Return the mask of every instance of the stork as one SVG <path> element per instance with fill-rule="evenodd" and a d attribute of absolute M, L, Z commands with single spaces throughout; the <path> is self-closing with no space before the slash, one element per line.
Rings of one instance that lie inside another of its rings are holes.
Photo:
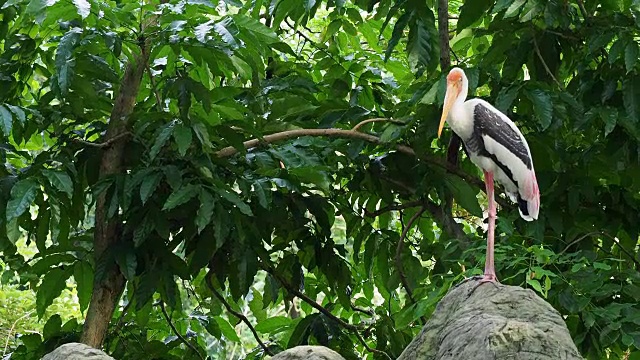
<path fill-rule="evenodd" d="M 514 123 L 509 118 L 486 101 L 479 99 L 471 99 L 465 102 L 468 91 L 468 80 L 463 70 L 459 68 L 453 68 L 447 76 L 447 87 L 442 114 L 438 130 L 439 138 L 446 121 L 453 131 L 462 139 L 466 153 L 472 162 L 483 170 L 488 202 L 488 227 L 486 257 L 484 275 L 481 282 L 497 282 L 494 266 L 494 241 L 496 210 L 496 204 L 494 198 L 494 180 L 501 184 L 511 200 L 517 203 L 520 216 L 527 221 L 532 221 L 538 218 L 540 202 L 537 182 L 530 150 L 526 140 Z"/>

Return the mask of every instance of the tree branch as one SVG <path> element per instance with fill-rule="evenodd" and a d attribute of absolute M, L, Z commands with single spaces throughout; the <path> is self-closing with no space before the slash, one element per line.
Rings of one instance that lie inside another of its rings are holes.
<path fill-rule="evenodd" d="M 245 149 L 253 148 L 261 144 L 268 144 L 293 138 L 305 136 L 318 136 L 344 138 L 354 138 L 364 140 L 376 144 L 383 144 L 379 137 L 372 135 L 351 130 L 337 129 L 333 127 L 328 129 L 298 129 L 285 131 L 264 136 L 262 139 L 252 139 L 244 142 L 243 145 Z M 216 152 L 216 157 L 228 157 L 236 154 L 239 150 L 232 146 L 228 146 Z M 416 156 L 415 151 L 410 147 L 403 145 L 396 145 L 396 150 L 411 156 Z"/>
<path fill-rule="evenodd" d="M 185 338 L 179 333 L 175 326 L 172 322 L 165 308 L 164 303 L 163 301 L 160 301 L 160 307 L 163 314 L 168 324 L 172 330 L 173 332 L 181 341 L 183 343 L 190 349 L 196 353 L 200 359 L 205 360 L 205 359 L 195 346 L 192 344 Z"/>
<path fill-rule="evenodd" d="M 80 143 L 87 146 L 99 148 L 105 148 L 110 146 L 119 140 L 131 135 L 131 133 L 127 131 L 124 132 L 119 134 L 101 143 L 96 143 L 80 139 L 74 138 L 70 138 L 71 141 L 75 142 Z"/>
<path fill-rule="evenodd" d="M 440 59 L 441 71 L 446 72 L 451 65 L 450 55 L 449 32 L 449 26 L 448 19 L 449 21 L 448 6 L 448 0 L 438 0 L 438 25 L 440 48 Z"/>
<path fill-rule="evenodd" d="M 403 270 L 402 261 L 401 257 L 404 246 L 405 240 L 409 231 L 413 226 L 414 222 L 423 214 L 426 209 L 423 205 L 421 209 L 412 216 L 404 228 L 398 241 L 395 256 L 395 264 L 400 277 L 401 283 L 407 294 L 412 303 L 417 303 L 413 296 L 413 294 Z M 426 323 L 426 319 L 422 317 L 423 323 Z"/>
<path fill-rule="evenodd" d="M 542 56 L 536 39 L 535 35 L 534 33 L 532 37 L 533 39 L 534 47 L 535 53 L 536 53 L 544 68 L 547 73 L 553 80 L 558 86 L 560 89 L 564 89 L 564 87 L 557 79 L 551 71 L 546 62 Z"/>
<path fill-rule="evenodd" d="M 369 123 L 376 122 L 382 122 L 387 121 L 400 124 L 401 125 L 405 125 L 405 124 L 399 121 L 387 118 L 373 118 L 371 119 L 367 119 L 362 121 L 356 125 L 350 130 L 353 131 L 358 131 L 360 127 L 361 127 Z"/>
<path fill-rule="evenodd" d="M 245 315 L 241 313 L 234 310 L 231 306 L 224 298 L 214 287 L 211 281 L 211 276 L 213 276 L 213 272 L 210 271 L 205 277 L 205 282 L 209 289 L 217 299 L 221 302 L 228 312 L 232 314 L 241 321 L 249 328 L 253 335 L 256 340 L 265 353 L 270 356 L 274 356 L 274 354 L 264 342 L 260 338 L 257 332 L 251 323 Z"/>

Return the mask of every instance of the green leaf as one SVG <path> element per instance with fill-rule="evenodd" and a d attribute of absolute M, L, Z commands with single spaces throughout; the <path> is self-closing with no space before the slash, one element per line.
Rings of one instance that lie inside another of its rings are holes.
<path fill-rule="evenodd" d="M 404 30 L 408 23 L 411 17 L 409 12 L 406 12 L 398 19 L 395 25 L 393 30 L 391 39 L 389 40 L 384 59 L 385 63 L 389 59 L 395 47 L 396 47 L 403 35 Z"/>
<path fill-rule="evenodd" d="M 431 36 L 432 34 L 427 27 L 428 26 L 423 19 L 418 17 L 411 22 L 407 40 L 407 50 L 410 64 L 413 69 L 423 68 L 429 65 L 432 59 L 432 51 Z"/>
<path fill-rule="evenodd" d="M 162 209 L 163 211 L 170 210 L 189 201 L 193 197 L 197 195 L 198 191 L 198 187 L 192 184 L 188 184 L 181 187 L 176 191 L 170 194 L 165 203 Z"/>
<path fill-rule="evenodd" d="M 200 203 L 200 207 L 198 210 L 196 218 L 195 223 L 198 228 L 198 234 L 211 222 L 215 206 L 215 201 L 213 197 L 210 192 L 204 189 L 200 189 L 199 197 Z"/>
<path fill-rule="evenodd" d="M 514 16 L 518 14 L 520 9 L 527 1 L 528 0 L 515 0 L 509 7 L 506 11 L 503 17 L 504 19 L 509 18 Z"/>
<path fill-rule="evenodd" d="M 527 284 L 531 285 L 533 289 L 539 293 L 544 295 L 544 292 L 540 283 L 538 280 L 534 279 L 527 278 Z"/>
<path fill-rule="evenodd" d="M 462 30 L 468 27 L 477 21 L 486 14 L 488 9 L 493 5 L 493 0 L 475 0 L 473 1 L 468 1 L 464 2 L 460 9 L 460 13 L 456 27 L 456 31 L 459 33 Z"/>
<path fill-rule="evenodd" d="M 238 42 L 235 37 L 236 31 L 232 29 L 233 21 L 231 18 L 227 18 L 213 25 L 214 30 L 222 39 L 222 40 L 233 48 L 239 48 L 240 46 Z"/>
<path fill-rule="evenodd" d="M 185 156 L 187 151 L 191 145 L 192 141 L 192 132 L 190 128 L 180 123 L 175 129 L 173 133 L 174 138 L 178 147 L 178 151 L 181 156 Z"/>
<path fill-rule="evenodd" d="M 240 342 L 240 339 L 237 334 L 235 330 L 230 324 L 227 320 L 219 316 L 218 315 L 215 319 L 215 320 L 223 336 L 227 338 L 229 340 L 233 342 Z"/>
<path fill-rule="evenodd" d="M 219 194 L 222 198 L 230 202 L 236 206 L 242 213 L 248 216 L 253 216 L 251 209 L 235 192 L 229 191 L 225 189 L 215 188 L 215 192 Z"/>
<path fill-rule="evenodd" d="M 626 72 L 628 73 L 632 71 L 633 70 L 638 59 L 638 45 L 635 41 L 631 40 L 633 41 L 629 42 L 625 48 L 625 62 Z"/>
<path fill-rule="evenodd" d="M 495 107 L 499 110 L 504 113 L 508 113 L 512 106 L 513 102 L 517 97 L 519 93 L 521 86 L 511 86 L 507 87 L 503 87 L 498 94 L 497 99 L 496 97 Z"/>
<path fill-rule="evenodd" d="M 5 104 L 18 119 L 21 124 L 24 124 L 26 120 L 26 115 L 24 111 L 20 107 L 8 104 Z"/>
<path fill-rule="evenodd" d="M 139 247 L 142 244 L 155 228 L 155 223 L 148 215 L 143 219 L 142 223 L 135 227 L 133 239 L 135 247 Z"/>
<path fill-rule="evenodd" d="M 635 75 L 631 75 L 624 80 L 622 84 L 622 89 L 623 103 L 628 116 L 633 123 L 637 123 L 640 118 L 640 79 Z"/>
<path fill-rule="evenodd" d="M 82 29 L 77 27 L 73 27 L 62 37 L 56 51 L 55 62 L 57 73 L 58 88 L 60 89 L 60 93 L 65 97 L 68 93 L 74 72 L 75 62 L 73 59 L 73 51 L 78 44 L 82 34 Z"/>
<path fill-rule="evenodd" d="M 151 161 L 153 161 L 172 134 L 174 128 L 176 124 L 176 121 L 171 121 L 161 129 L 150 151 L 149 156 Z"/>
<path fill-rule="evenodd" d="M 477 194 L 477 190 L 473 189 L 467 182 L 453 175 L 450 175 L 445 178 L 445 183 L 447 187 L 452 193 L 456 201 L 471 214 L 475 216 L 482 217 L 483 213 L 476 196 Z"/>
<path fill-rule="evenodd" d="M 67 267 L 66 269 L 60 268 L 53 268 L 45 275 L 38 289 L 36 296 L 36 309 L 39 318 L 42 318 L 47 308 L 52 304 L 54 299 L 58 297 L 66 287 L 66 281 L 71 274 L 71 268 Z"/>
<path fill-rule="evenodd" d="M 506 9 L 512 4 L 514 0 L 498 0 L 492 10 L 493 15 L 494 14 Z"/>
<path fill-rule="evenodd" d="M 533 105 L 534 112 L 540 124 L 543 131 L 547 129 L 550 125 L 552 120 L 553 112 L 553 106 L 550 95 L 543 90 L 539 89 L 532 89 L 527 91 L 526 90 L 526 95 Z"/>
<path fill-rule="evenodd" d="M 0 105 L 0 128 L 5 136 L 5 137 L 9 137 L 11 134 L 12 127 L 13 123 L 13 117 L 10 111 L 4 106 Z"/>
<path fill-rule="evenodd" d="M 48 179 L 49 183 L 55 188 L 67 194 L 70 199 L 73 195 L 73 184 L 71 178 L 67 173 L 60 171 L 47 170 L 43 170 L 42 172 L 44 176 Z"/>
<path fill-rule="evenodd" d="M 143 204 L 147 203 L 146 202 L 153 193 L 159 184 L 162 178 L 162 174 L 158 172 L 153 172 L 153 173 L 144 178 L 140 187 L 140 197 Z"/>
<path fill-rule="evenodd" d="M 15 184 L 11 190 L 11 200 L 7 203 L 6 214 L 6 218 L 8 222 L 18 217 L 28 210 L 34 201 L 40 186 L 35 180 L 29 178 L 21 180 Z"/>
<path fill-rule="evenodd" d="M 608 58 L 609 64 L 613 64 L 620 56 L 623 51 L 627 52 L 626 51 L 627 46 L 625 46 L 626 42 L 622 39 L 618 38 L 612 45 L 609 50 Z"/>
<path fill-rule="evenodd" d="M 125 277 L 128 281 L 133 281 L 136 274 L 137 264 L 137 260 L 135 252 L 132 248 L 122 248 L 116 252 L 115 256 L 115 260 L 120 269 L 121 272 Z"/>
<path fill-rule="evenodd" d="M 611 270 L 611 266 L 608 264 L 600 262 L 595 262 L 594 261 L 593 266 L 595 269 L 606 270 Z"/>
<path fill-rule="evenodd" d="M 254 18 L 247 16 L 243 14 L 236 14 L 231 17 L 233 17 L 233 21 L 238 28 L 248 30 L 262 42 L 265 44 L 271 44 L 279 41 L 277 34 L 273 30 Z"/>
<path fill-rule="evenodd" d="M 85 261 L 77 261 L 74 266 L 74 271 L 73 275 L 77 286 L 78 302 L 79 300 L 80 311 L 83 311 L 87 309 L 92 295 L 93 289 L 93 285 L 94 273 L 93 269 L 89 263 Z"/>
<path fill-rule="evenodd" d="M 287 317 L 283 316 L 275 316 L 264 320 L 256 324 L 255 328 L 259 333 L 273 334 L 278 333 L 287 329 L 294 324 L 293 320 Z"/>
<path fill-rule="evenodd" d="M 62 324 L 62 320 L 59 314 L 53 314 L 46 323 L 43 329 L 43 336 L 45 340 L 50 339 L 58 335 L 60 332 Z"/>

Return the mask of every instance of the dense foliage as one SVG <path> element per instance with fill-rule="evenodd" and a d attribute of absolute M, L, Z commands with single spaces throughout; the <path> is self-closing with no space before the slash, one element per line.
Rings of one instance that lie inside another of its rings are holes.
<path fill-rule="evenodd" d="M 458 164 L 447 162 L 448 136 L 438 141 L 436 134 L 446 75 L 437 21 L 438 3 L 431 0 L 263 0 L 187 1 L 2 0 L 0 10 L 0 129 L 2 136 L 0 179 L 0 247 L 2 283 L 37 288 L 36 313 L 40 318 L 73 278 L 81 311 L 91 312 L 97 289 L 127 279 L 103 344 L 115 358 L 259 358 L 299 344 L 321 344 L 337 350 L 348 359 L 397 357 L 452 284 L 482 271 L 484 260 L 483 209 L 485 202 L 480 172 L 462 154 Z M 638 250 L 640 199 L 640 69 L 638 49 L 640 5 L 635 1 L 475 0 L 449 4 L 452 63 L 464 68 L 470 80 L 470 94 L 492 102 L 515 120 L 529 141 L 543 198 L 540 220 L 526 224 L 507 200 L 499 200 L 496 269 L 501 282 L 533 288 L 563 314 L 579 350 L 589 359 L 640 359 L 640 280 Z M 36 359 L 60 343 L 79 339 L 82 326 L 53 316 L 40 334 L 23 334 L 10 359 Z M 16 250 L 20 238 L 37 247 L 37 254 L 26 258 Z"/>

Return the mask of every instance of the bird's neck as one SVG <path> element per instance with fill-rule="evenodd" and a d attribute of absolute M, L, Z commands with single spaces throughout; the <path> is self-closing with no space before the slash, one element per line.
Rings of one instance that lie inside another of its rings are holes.
<path fill-rule="evenodd" d="M 467 113 L 468 110 L 464 103 L 465 103 L 468 91 L 468 86 L 466 81 L 463 81 L 463 85 L 459 94 L 454 102 L 449 116 L 450 118 L 449 124 L 456 134 L 464 139 L 470 137 L 473 130 L 473 124 L 471 116 Z"/>

